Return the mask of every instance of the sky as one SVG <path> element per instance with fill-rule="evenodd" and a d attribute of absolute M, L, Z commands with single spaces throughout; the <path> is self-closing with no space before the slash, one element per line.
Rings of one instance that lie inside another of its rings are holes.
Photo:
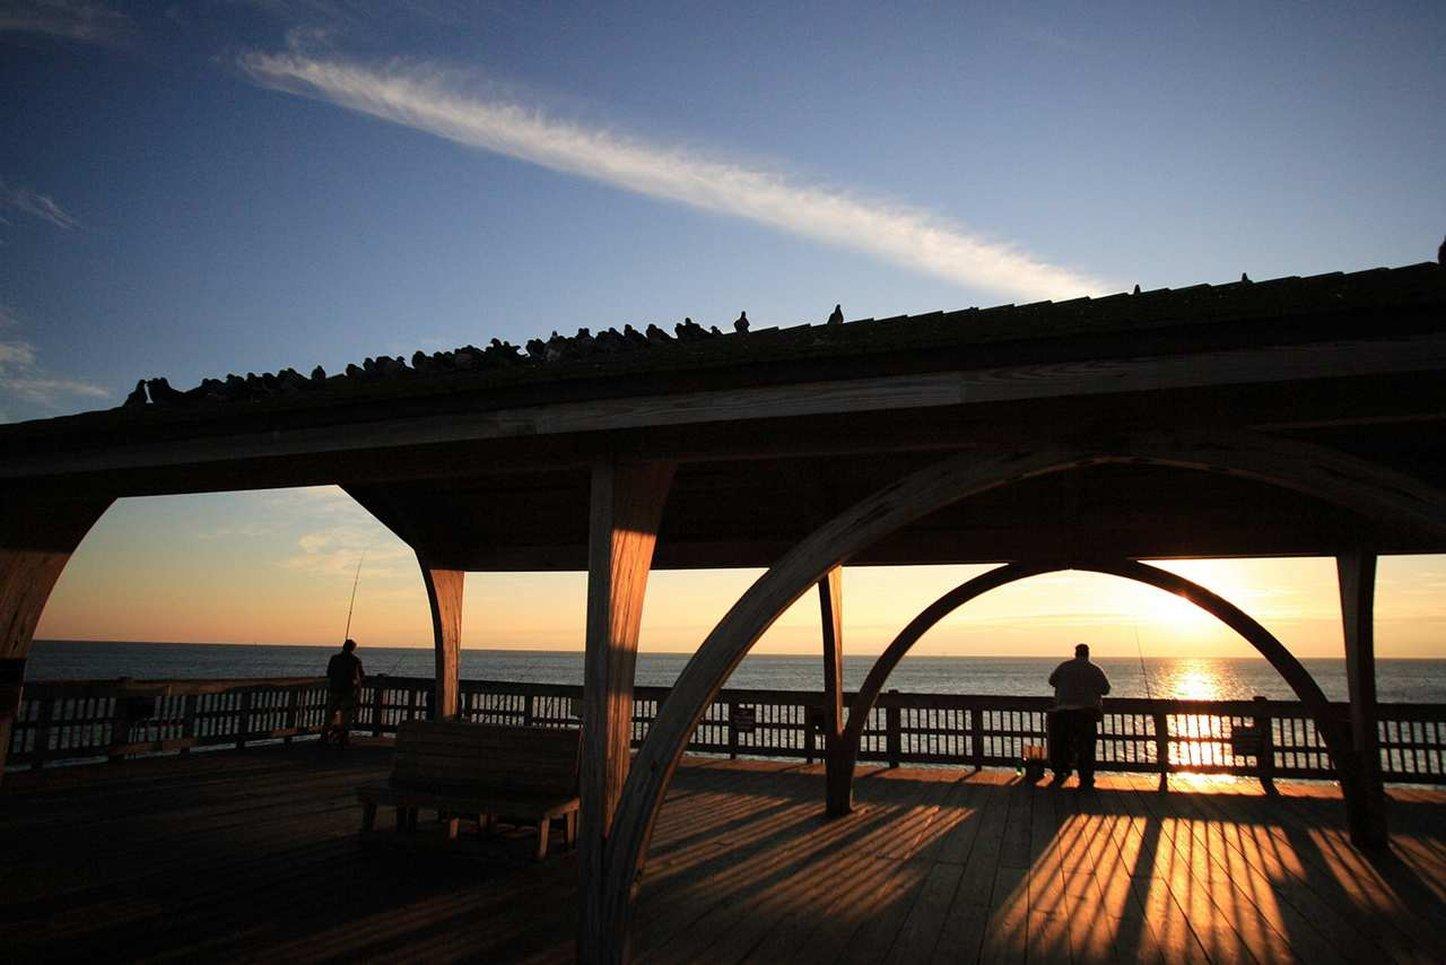
<path fill-rule="evenodd" d="M 1445 7 L 1438 3 L 1314 4 L 529 4 L 207 0 L 173 3 L 0 2 L 0 422 L 117 405 L 138 378 L 163 375 L 180 388 L 230 372 L 341 366 L 364 358 L 633 322 L 725 324 L 745 309 L 756 326 L 819 321 L 839 302 L 850 319 L 1158 287 L 1416 263 L 1433 258 L 1446 216 Z M 77 552 L 42 619 L 40 637 L 334 643 L 358 556 L 366 549 L 356 628 L 374 644 L 425 644 L 426 604 L 409 550 L 334 489 L 127 500 L 111 509 Z M 1229 653 L 1242 645 L 1146 589 L 1064 573 L 996 592 L 925 640 L 937 652 L 1057 652 L 1077 635 L 1132 651 L 1137 627 L 1147 650 Z M 1229 594 L 1303 653 L 1339 653 L 1338 609 L 1329 560 L 1180 563 L 1181 571 Z M 576 575 L 472 576 L 464 621 L 469 646 L 580 647 L 583 581 Z M 1379 602 L 1382 654 L 1442 655 L 1446 561 L 1420 558 L 1385 561 Z M 644 648 L 689 650 L 757 573 L 656 574 L 645 617 Z M 845 619 L 860 648 L 877 649 L 922 605 L 972 570 L 851 569 Z M 815 615 L 803 604 L 771 631 L 764 648 L 805 651 L 816 641 Z"/>

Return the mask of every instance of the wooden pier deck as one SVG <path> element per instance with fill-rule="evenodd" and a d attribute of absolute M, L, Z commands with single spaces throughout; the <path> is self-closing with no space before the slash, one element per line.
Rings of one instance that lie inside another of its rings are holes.
<path fill-rule="evenodd" d="M 1156 794 L 1153 779 L 1103 774 L 1093 795 L 1025 785 L 1008 772 L 871 768 L 858 783 L 855 814 L 823 823 L 821 767 L 793 763 L 688 759 L 680 770 L 661 815 L 637 910 L 634 951 L 640 961 L 1249 961 L 1441 960 L 1446 947 L 1446 793 L 1393 788 L 1391 854 L 1368 864 L 1347 843 L 1338 795 L 1324 785 L 1281 783 L 1279 797 L 1265 798 L 1254 783 L 1178 778 L 1170 794 Z M 577 872 L 574 853 L 533 865 L 523 832 L 465 838 L 452 850 L 398 848 L 390 834 L 360 849 L 352 785 L 386 773 L 388 749 L 357 746 L 341 761 L 295 745 L 5 775 L 0 791 L 0 945 L 7 959 L 304 960 L 330 959 L 572 961 Z"/>

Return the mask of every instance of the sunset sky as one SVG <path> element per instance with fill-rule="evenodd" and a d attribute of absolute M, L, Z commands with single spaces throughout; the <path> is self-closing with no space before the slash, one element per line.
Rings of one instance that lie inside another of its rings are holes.
<path fill-rule="evenodd" d="M 117 405 L 137 378 L 164 375 L 181 388 L 225 373 L 342 365 L 366 357 L 630 323 L 727 322 L 744 308 L 757 326 L 821 320 L 838 301 L 850 319 L 1125 290 L 1416 263 L 1433 259 L 1445 223 L 1446 7 L 1439 3 L 1122 5 L 493 4 L 324 0 L 202 0 L 186 3 L 0 2 L 0 422 Z M 337 490 L 139 499 L 115 505 L 80 548 L 45 612 L 38 637 L 333 644 L 340 635 L 356 560 L 366 550 L 354 630 L 367 644 L 426 645 L 426 603 L 410 552 Z M 1228 634 L 1154 590 L 1065 573 L 996 591 L 933 632 L 921 653 L 1057 653 L 1078 638 L 1106 653 L 1164 653 L 1246 653 Z M 1177 567 L 1253 613 L 1304 656 L 1339 654 L 1338 606 L 1330 561 L 1191 562 Z M 467 646 L 580 648 L 584 582 L 580 575 L 474 575 L 463 621 Z M 1384 560 L 1378 606 L 1382 655 L 1446 656 L 1446 558 Z M 922 606 L 973 569 L 850 569 L 844 606 L 850 650 L 876 650 Z M 655 574 L 645 618 L 644 648 L 682 651 L 694 646 L 757 572 Z M 812 598 L 771 631 L 765 648 L 801 652 L 817 645 Z"/>

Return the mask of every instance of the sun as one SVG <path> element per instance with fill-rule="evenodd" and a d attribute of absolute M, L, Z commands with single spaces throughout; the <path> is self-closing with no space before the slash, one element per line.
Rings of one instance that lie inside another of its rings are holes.
<path fill-rule="evenodd" d="M 1169 592 L 1150 588 L 1138 598 L 1141 605 L 1140 616 L 1143 631 L 1146 625 L 1155 633 L 1165 632 L 1174 637 L 1197 637 L 1213 629 L 1214 618 L 1191 601 Z"/>

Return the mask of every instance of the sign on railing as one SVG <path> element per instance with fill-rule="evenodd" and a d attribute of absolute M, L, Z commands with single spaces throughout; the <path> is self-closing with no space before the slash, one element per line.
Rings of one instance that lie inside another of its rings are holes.
<path fill-rule="evenodd" d="M 60 760 L 111 758 L 286 740 L 320 733 L 327 697 L 324 677 L 272 679 L 42 682 L 26 684 L 12 731 L 9 764 L 38 766 Z M 1300 703 L 1291 701 L 1183 701 L 1124 698 L 1105 700 L 1097 753 L 1100 770 L 1166 773 L 1181 771 L 1272 777 L 1334 778 L 1329 756 L 1314 723 Z M 1044 745 L 1049 698 L 891 693 L 882 694 L 862 733 L 860 760 L 870 762 L 1012 767 L 1020 763 L 1026 745 Z M 688 745 L 693 753 L 814 759 L 823 753 L 821 693 L 797 691 L 724 690 L 706 710 Z M 1380 738 L 1383 776 L 1392 782 L 1446 783 L 1446 704 L 1387 704 L 1380 707 Z M 460 715 L 473 721 L 551 727 L 580 727 L 581 686 L 487 681 L 461 682 Z M 352 728 L 375 736 L 393 733 L 400 722 L 429 715 L 434 685 L 428 678 L 374 677 L 365 686 Z M 669 690 L 641 686 L 635 689 L 632 742 L 640 745 Z M 1332 713 L 1344 722 L 1346 705 L 1332 704 Z"/>

